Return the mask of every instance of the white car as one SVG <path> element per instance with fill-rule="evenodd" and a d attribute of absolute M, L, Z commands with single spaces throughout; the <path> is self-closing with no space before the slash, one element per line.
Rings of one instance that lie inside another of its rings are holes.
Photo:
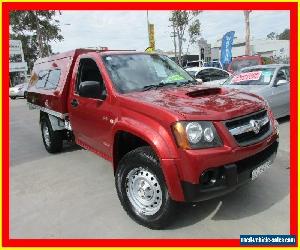
<path fill-rule="evenodd" d="M 218 86 L 224 82 L 231 74 L 224 70 L 218 68 L 212 67 L 192 67 L 184 69 L 189 73 L 189 74 L 205 85 L 212 86 Z"/>
<path fill-rule="evenodd" d="M 9 90 L 9 97 L 12 99 L 16 99 L 18 97 L 22 97 L 26 98 L 27 97 L 27 93 L 28 83 L 21 83 L 23 84 L 19 84 L 13 87 L 10 87 Z"/>

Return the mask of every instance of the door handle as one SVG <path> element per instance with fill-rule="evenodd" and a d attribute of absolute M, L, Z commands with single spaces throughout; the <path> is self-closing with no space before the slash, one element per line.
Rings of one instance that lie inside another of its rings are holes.
<path fill-rule="evenodd" d="M 79 104 L 79 102 L 75 99 L 74 98 L 71 102 L 72 107 L 74 107 L 74 108 L 78 106 Z"/>

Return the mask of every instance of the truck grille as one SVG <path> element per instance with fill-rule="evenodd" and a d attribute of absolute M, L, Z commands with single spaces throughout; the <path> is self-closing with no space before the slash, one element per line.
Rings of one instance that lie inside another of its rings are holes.
<path fill-rule="evenodd" d="M 241 146 L 245 146 L 249 145 L 254 144 L 268 137 L 271 133 L 271 127 L 269 118 L 266 110 L 262 110 L 255 113 L 250 114 L 242 117 L 235 118 L 231 120 L 224 122 L 229 131 L 235 139 L 237 143 Z"/>

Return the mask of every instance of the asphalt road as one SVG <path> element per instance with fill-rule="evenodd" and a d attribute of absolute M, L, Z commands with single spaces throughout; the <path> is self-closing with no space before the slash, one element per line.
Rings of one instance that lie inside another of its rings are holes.
<path fill-rule="evenodd" d="M 60 154 L 51 155 L 46 152 L 42 143 L 40 129 L 38 123 L 38 111 L 29 111 L 23 99 L 10 100 L 10 238 L 239 238 L 239 234 L 289 234 L 289 120 L 285 119 L 280 122 L 280 143 L 278 155 L 271 169 L 251 183 L 223 197 L 191 205 L 182 205 L 175 222 L 170 228 L 158 231 L 147 229 L 137 224 L 129 218 L 123 210 L 117 197 L 111 164 L 88 151 L 75 146 L 70 146 Z"/>

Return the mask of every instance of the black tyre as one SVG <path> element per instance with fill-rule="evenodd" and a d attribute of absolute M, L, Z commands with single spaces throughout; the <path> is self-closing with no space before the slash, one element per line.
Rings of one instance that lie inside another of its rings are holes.
<path fill-rule="evenodd" d="M 166 186 L 163 174 L 161 170 L 159 161 L 152 149 L 146 146 L 144 147 L 140 147 L 128 153 L 120 160 L 115 176 L 115 183 L 119 199 L 123 207 L 129 216 L 138 223 L 152 229 L 161 229 L 169 225 L 172 220 L 172 216 L 176 208 L 176 203 L 171 199 Z"/>
<path fill-rule="evenodd" d="M 61 152 L 63 144 L 63 139 L 61 131 L 53 131 L 51 124 L 48 118 L 49 117 L 43 117 L 41 120 L 41 127 L 43 142 L 46 149 L 49 153 L 56 153 Z"/>
<path fill-rule="evenodd" d="M 14 100 L 15 99 L 17 98 L 15 96 L 11 96 L 13 97 L 9 97 Z"/>
<path fill-rule="evenodd" d="M 27 94 L 28 94 L 26 90 L 24 93 L 24 98 L 27 99 Z"/>

